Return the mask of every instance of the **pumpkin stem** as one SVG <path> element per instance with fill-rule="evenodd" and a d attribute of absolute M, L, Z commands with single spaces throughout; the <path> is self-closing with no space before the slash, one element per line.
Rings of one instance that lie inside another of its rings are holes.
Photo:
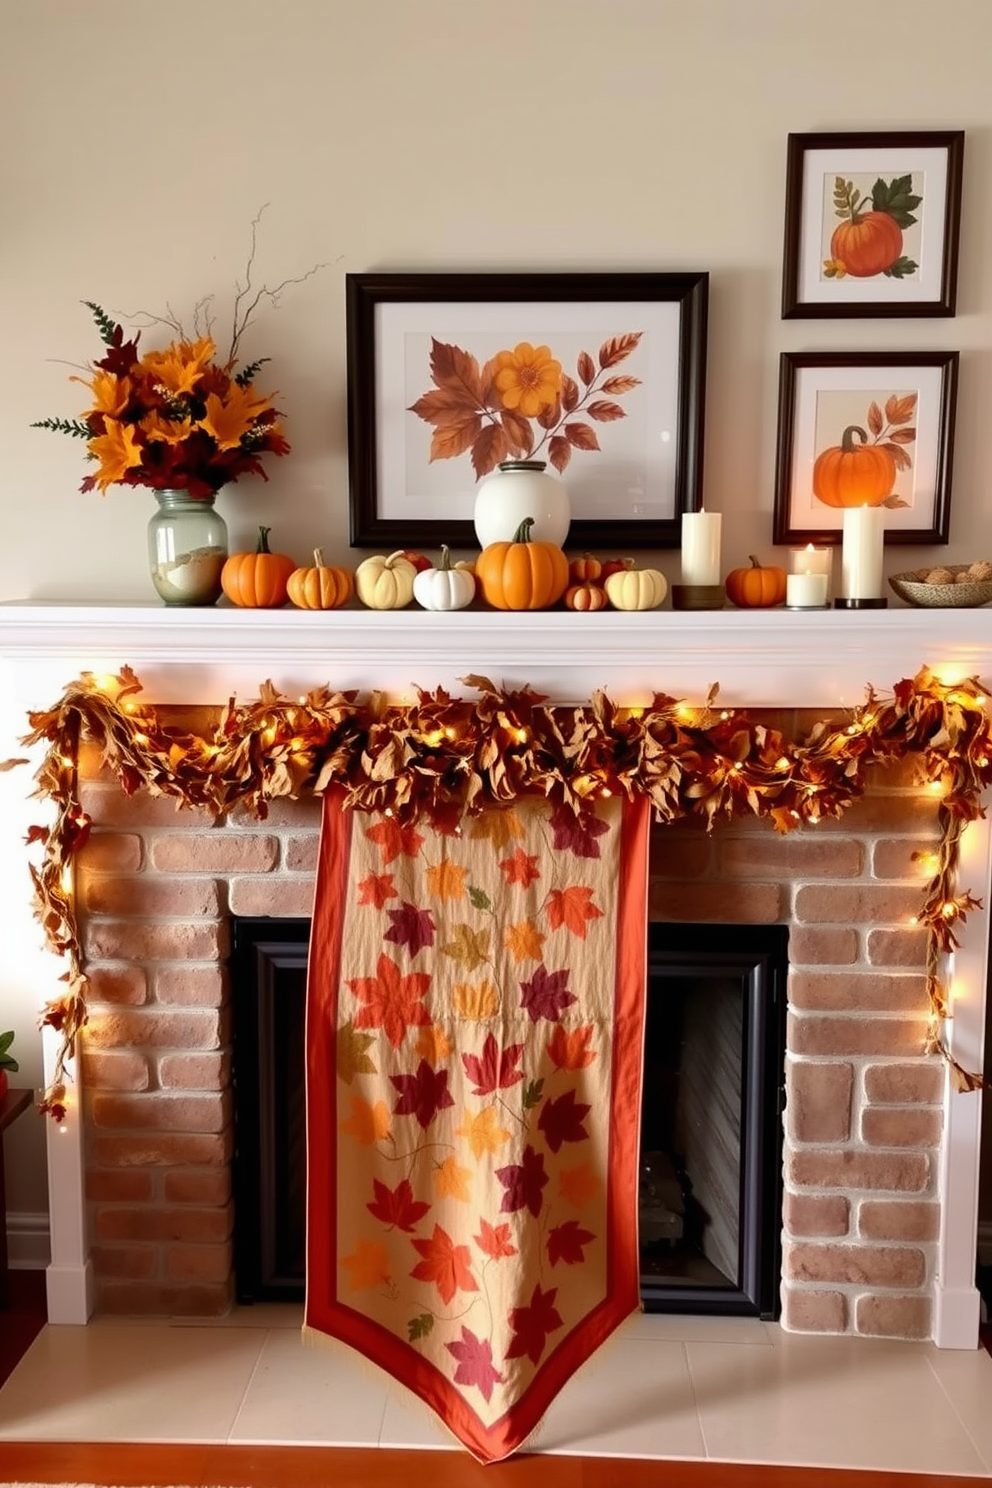
<path fill-rule="evenodd" d="M 528 543 L 530 540 L 530 532 L 534 524 L 534 519 L 529 517 L 522 520 L 514 534 L 513 543 Z"/>
<path fill-rule="evenodd" d="M 313 550 L 314 565 L 319 568 L 324 566 L 324 560 L 322 548 L 318 547 Z"/>
<path fill-rule="evenodd" d="M 268 553 L 271 551 L 268 545 L 268 535 L 271 530 L 271 527 L 260 526 L 256 552 L 261 553 Z"/>
<path fill-rule="evenodd" d="M 441 558 L 438 567 L 440 571 L 447 572 L 451 570 L 450 549 L 446 544 L 442 544 L 441 551 Z"/>
<path fill-rule="evenodd" d="M 749 560 L 753 568 L 758 569 L 762 566 L 758 558 L 754 555 L 749 555 Z"/>
<path fill-rule="evenodd" d="M 868 444 L 868 435 L 864 429 L 859 426 L 848 426 L 844 431 L 842 438 L 842 453 L 850 453 L 860 447 L 854 443 L 852 437 L 855 433 L 860 436 L 861 445 Z"/>

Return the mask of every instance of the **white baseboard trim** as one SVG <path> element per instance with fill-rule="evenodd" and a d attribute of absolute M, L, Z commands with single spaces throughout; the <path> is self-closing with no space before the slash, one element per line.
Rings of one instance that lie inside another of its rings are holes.
<path fill-rule="evenodd" d="M 48 1212 L 7 1212 L 7 1232 L 8 1262 L 10 1269 L 43 1269 L 50 1264 L 51 1251 Z"/>
<path fill-rule="evenodd" d="M 976 1287 L 945 1288 L 938 1281 L 934 1293 L 934 1323 L 933 1340 L 939 1348 L 954 1349 L 976 1349 L 979 1345 L 979 1329 L 981 1317 L 981 1297 Z"/>

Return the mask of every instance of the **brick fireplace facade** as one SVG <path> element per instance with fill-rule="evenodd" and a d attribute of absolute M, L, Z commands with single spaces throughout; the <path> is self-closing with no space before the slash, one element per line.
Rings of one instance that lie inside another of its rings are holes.
<path fill-rule="evenodd" d="M 654 827 L 648 915 L 668 921 L 790 924 L 782 1319 L 790 1330 L 930 1337 L 939 1209 L 936 1165 L 941 1141 L 943 1073 L 939 1063 L 920 1054 L 927 1028 L 923 934 L 911 924 L 937 831 L 934 798 L 912 763 L 886 770 L 867 798 L 843 816 L 782 838 L 761 820 L 721 824 L 709 835 L 697 821 Z M 82 755 L 83 803 L 95 827 L 78 867 L 76 884 L 91 985 L 91 1019 L 83 1041 L 85 1192 L 99 1312 L 218 1315 L 232 1303 L 232 1126 L 229 916 L 308 916 L 311 908 L 320 812 L 317 800 L 276 801 L 264 823 L 240 813 L 222 823 L 142 795 L 129 799 L 104 775 L 92 747 Z"/>

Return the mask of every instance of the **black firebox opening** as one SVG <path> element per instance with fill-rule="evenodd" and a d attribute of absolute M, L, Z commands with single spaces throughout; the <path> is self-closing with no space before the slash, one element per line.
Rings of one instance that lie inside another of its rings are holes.
<path fill-rule="evenodd" d="M 783 1080 L 788 930 L 780 926 L 673 925 L 653 921 L 648 928 L 648 990 L 642 1106 L 639 1211 L 642 1298 L 647 1311 L 777 1316 L 780 1245 Z M 235 1148 L 234 1166 L 236 1290 L 239 1302 L 302 1300 L 305 1268 L 305 989 L 310 922 L 306 919 L 236 918 L 233 925 L 232 970 L 234 1034 Z"/>

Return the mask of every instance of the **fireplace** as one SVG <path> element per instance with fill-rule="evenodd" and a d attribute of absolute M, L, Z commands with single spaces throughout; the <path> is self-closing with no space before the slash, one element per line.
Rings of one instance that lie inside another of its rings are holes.
<path fill-rule="evenodd" d="M 764 822 L 735 821 L 708 836 L 693 822 L 655 829 L 649 917 L 662 921 L 790 926 L 782 1262 L 783 1325 L 802 1330 L 933 1337 L 944 1346 L 975 1346 L 979 1301 L 974 1284 L 979 1099 L 950 1092 L 939 1063 L 919 1056 L 928 1017 L 922 995 L 921 937 L 910 924 L 921 880 L 912 855 L 934 837 L 933 801 L 902 766 L 841 820 L 779 839 Z M 216 1313 L 232 1299 L 231 1113 L 228 960 L 231 915 L 303 916 L 309 912 L 317 823 L 316 802 L 278 802 L 264 824 L 239 817 L 217 824 L 149 798 L 127 799 L 86 760 L 97 829 L 78 880 L 93 984 L 93 1012 L 65 1130 L 48 1132 L 53 1254 L 48 1289 L 53 1320 L 81 1322 L 91 1311 Z M 0 606 L 0 652 L 11 681 L 4 698 L 10 736 L 22 730 L 24 710 L 50 704 L 74 672 L 134 666 L 151 702 L 194 707 L 254 693 L 265 676 L 290 695 L 318 681 L 401 694 L 412 679 L 458 692 L 465 674 L 478 671 L 512 687 L 528 683 L 561 702 L 588 698 L 599 685 L 624 702 L 646 701 L 654 689 L 698 700 L 712 680 L 727 707 L 770 708 L 793 731 L 780 709 L 811 708 L 821 717 L 863 699 L 866 682 L 884 690 L 926 662 L 966 675 L 992 672 L 992 628 L 983 612 L 865 614 L 672 614 L 588 616 L 579 635 L 574 616 L 463 614 L 455 637 L 443 615 L 164 612 L 152 607 Z M 955 956 L 952 1048 L 967 1068 L 981 1065 L 988 918 L 974 914 Z M 989 893 L 989 833 L 980 823 L 968 833 L 961 882 L 979 897 Z M 57 971 L 45 955 L 36 974 L 38 1006 L 50 996 Z"/>

